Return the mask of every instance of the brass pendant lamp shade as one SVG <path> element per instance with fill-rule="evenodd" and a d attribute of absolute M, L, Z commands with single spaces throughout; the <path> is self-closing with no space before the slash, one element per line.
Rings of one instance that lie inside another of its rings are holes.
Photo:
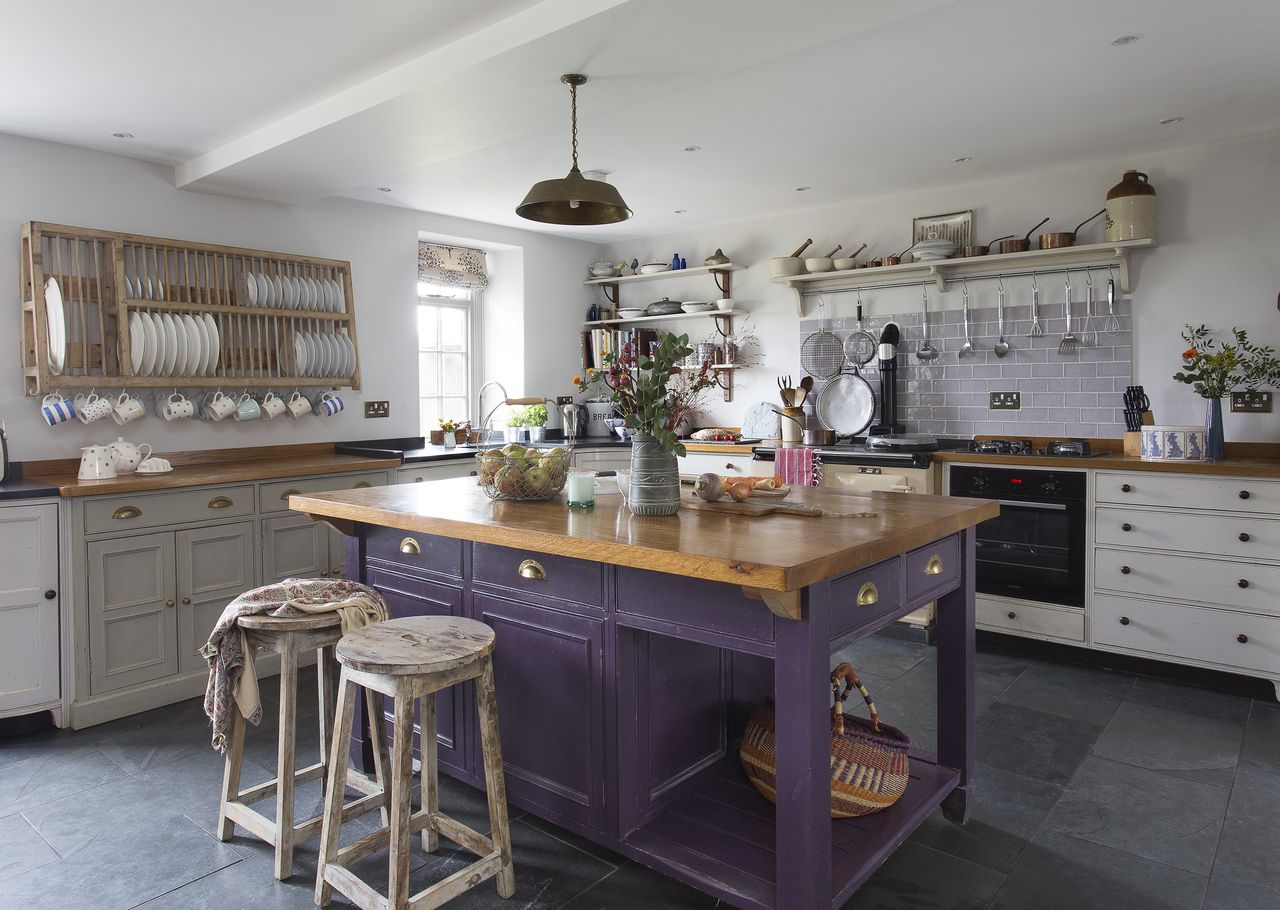
<path fill-rule="evenodd" d="M 573 225 L 592 225 L 616 223 L 629 219 L 633 214 L 615 187 L 605 181 L 586 179 L 578 168 L 577 139 L 576 92 L 578 87 L 586 82 L 586 77 L 578 74 L 568 74 L 561 77 L 561 81 L 570 86 L 572 125 L 572 166 L 566 177 L 540 181 L 533 186 L 516 210 L 518 215 L 529 220 L 552 224 Z"/>

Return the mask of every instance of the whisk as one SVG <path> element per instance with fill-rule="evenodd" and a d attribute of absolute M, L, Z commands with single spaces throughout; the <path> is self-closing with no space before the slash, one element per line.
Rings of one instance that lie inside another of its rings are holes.
<path fill-rule="evenodd" d="M 1121 327 L 1119 320 L 1114 311 L 1115 297 L 1115 286 L 1114 275 L 1111 273 L 1107 283 L 1107 301 L 1108 315 L 1104 323 L 1104 331 L 1109 336 L 1114 336 L 1120 333 Z"/>
<path fill-rule="evenodd" d="M 1084 319 L 1080 338 L 1081 344 L 1087 347 L 1096 347 L 1098 343 L 1098 332 L 1093 325 L 1094 297 L 1094 291 L 1092 273 L 1086 269 L 1086 302 Z"/>
<path fill-rule="evenodd" d="M 1044 329 L 1041 323 L 1039 315 L 1040 293 L 1036 276 L 1033 272 L 1032 278 L 1031 326 L 1026 337 L 1039 337 L 1044 335 Z M 1003 287 L 1002 277 L 999 284 Z"/>

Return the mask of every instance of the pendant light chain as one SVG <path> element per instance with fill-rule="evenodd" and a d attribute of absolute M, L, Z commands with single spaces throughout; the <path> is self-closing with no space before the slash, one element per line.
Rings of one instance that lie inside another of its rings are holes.
<path fill-rule="evenodd" d="M 578 144 L 577 121 L 577 86 L 574 82 L 570 84 L 571 94 L 571 121 L 572 153 L 573 169 L 578 169 Z"/>

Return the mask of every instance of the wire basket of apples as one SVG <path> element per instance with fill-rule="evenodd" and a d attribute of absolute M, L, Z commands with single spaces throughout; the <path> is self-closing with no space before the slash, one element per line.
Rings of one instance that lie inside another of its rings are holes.
<path fill-rule="evenodd" d="M 519 501 L 536 501 L 552 499 L 563 489 L 572 458 L 572 450 L 559 447 L 543 450 L 512 443 L 500 449 L 491 449 L 476 455 L 478 483 L 489 497 L 496 500 Z"/>

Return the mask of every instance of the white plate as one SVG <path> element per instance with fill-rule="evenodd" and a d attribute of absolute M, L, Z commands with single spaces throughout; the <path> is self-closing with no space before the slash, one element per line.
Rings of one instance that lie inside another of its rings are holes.
<path fill-rule="evenodd" d="M 138 375 L 149 376 L 153 374 L 158 352 L 157 331 L 150 314 L 144 311 L 138 311 L 134 314 L 139 318 L 143 334 L 142 354 L 141 365 L 136 371 Z"/>
<path fill-rule="evenodd" d="M 202 313 L 202 320 L 210 338 L 211 344 L 210 362 L 205 371 L 206 375 L 213 375 L 217 370 L 220 360 L 220 336 L 216 322 L 211 315 Z"/>
<path fill-rule="evenodd" d="M 254 273 L 253 276 L 257 290 L 258 307 L 274 307 L 276 303 L 275 296 L 275 288 L 270 276 L 263 273 Z"/>
<path fill-rule="evenodd" d="M 187 354 L 186 371 L 181 375 L 192 376 L 200 375 L 205 355 L 202 334 L 194 318 L 188 314 L 182 314 L 180 318 L 182 328 L 186 335 L 187 343 Z"/>
<path fill-rule="evenodd" d="M 136 376 L 140 375 L 140 370 L 143 360 L 143 355 L 145 344 L 145 330 L 142 324 L 141 315 L 137 310 L 130 314 L 129 324 L 130 332 L 130 353 L 132 374 Z"/>
<path fill-rule="evenodd" d="M 328 290 L 329 308 L 332 312 L 344 312 L 344 297 L 341 285 L 334 278 L 326 279 L 326 285 Z"/>
<path fill-rule="evenodd" d="M 308 298 L 311 303 L 311 308 L 315 310 L 323 310 L 327 309 L 326 301 L 323 290 L 315 279 L 310 277 L 304 277 L 303 281 L 307 291 Z"/>
<path fill-rule="evenodd" d="M 324 335 L 325 342 L 329 349 L 330 357 L 328 365 L 329 371 L 327 375 L 332 376 L 340 376 L 342 373 L 342 365 L 343 361 L 341 347 L 335 335 L 330 333 Z"/>
<path fill-rule="evenodd" d="M 333 364 L 332 363 L 332 353 L 326 336 L 322 333 L 317 332 L 312 336 L 319 351 L 320 357 L 320 367 L 316 375 L 322 377 L 328 377 L 332 375 Z"/>
<path fill-rule="evenodd" d="M 291 309 L 299 309 L 299 301 L 296 287 L 293 283 L 293 279 L 289 276 L 283 275 L 278 277 L 281 283 L 281 306 Z"/>
<path fill-rule="evenodd" d="M 819 395 L 816 407 L 816 414 L 820 422 L 839 436 L 853 436 L 861 433 L 871 424 L 875 414 L 875 396 L 870 386 L 860 375 L 842 374 L 826 382 Z"/>
<path fill-rule="evenodd" d="M 192 317 L 192 323 L 199 340 L 198 344 L 200 353 L 199 361 L 195 364 L 192 374 L 194 376 L 203 376 L 207 374 L 208 364 L 212 353 L 211 340 L 208 329 L 200 313 Z"/>
<path fill-rule="evenodd" d="M 177 332 L 171 316 L 167 313 L 162 313 L 157 316 L 158 332 L 163 333 L 164 341 L 162 345 L 163 361 L 157 363 L 157 375 L 171 377 L 179 355 Z"/>
<path fill-rule="evenodd" d="M 343 377 L 349 377 L 353 376 L 355 363 L 354 348 L 350 338 L 345 335 L 339 335 L 344 351 L 344 360 Z"/>
<path fill-rule="evenodd" d="M 305 340 L 301 332 L 295 331 L 293 340 L 294 350 L 294 375 L 301 377 L 308 375 L 309 357 L 309 353 L 306 348 Z"/>
<path fill-rule="evenodd" d="M 173 370 L 170 375 L 179 376 L 186 375 L 188 356 L 188 341 L 186 332 L 182 322 L 180 314 L 168 315 L 173 325 L 177 352 L 174 362 Z"/>
<path fill-rule="evenodd" d="M 44 290 L 49 348 L 49 369 L 51 374 L 60 376 L 65 365 L 66 345 L 66 327 L 62 296 L 56 279 L 49 277 L 46 281 Z"/>

